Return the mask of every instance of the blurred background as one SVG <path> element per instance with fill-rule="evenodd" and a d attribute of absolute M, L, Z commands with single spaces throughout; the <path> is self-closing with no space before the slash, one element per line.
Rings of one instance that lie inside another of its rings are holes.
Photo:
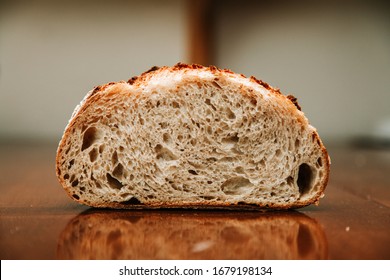
<path fill-rule="evenodd" d="M 309 120 L 316 128 L 326 144 L 344 143 L 368 141 L 386 143 L 390 140 L 390 18 L 388 1 L 368 0 L 271 1 L 169 0 L 130 1 L 120 0 L 103 1 L 83 0 L 0 0 L 0 141 L 5 142 L 23 141 L 58 142 L 74 108 L 89 90 L 98 85 L 113 81 L 126 80 L 147 70 L 152 66 L 172 65 L 178 62 L 211 64 L 261 79 L 278 88 L 285 94 L 292 94 L 296 96 Z"/>

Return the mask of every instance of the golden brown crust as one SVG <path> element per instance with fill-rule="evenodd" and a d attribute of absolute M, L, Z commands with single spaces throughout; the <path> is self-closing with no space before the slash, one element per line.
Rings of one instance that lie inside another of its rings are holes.
<path fill-rule="evenodd" d="M 178 63 L 172 67 L 165 66 L 161 67 L 155 66 L 138 76 L 133 77 L 126 82 L 111 82 L 94 88 L 86 97 L 75 111 L 65 131 L 57 151 L 56 162 L 56 173 L 59 181 L 66 190 L 70 188 L 61 175 L 61 155 L 66 144 L 65 140 L 69 137 L 85 111 L 100 99 L 107 95 L 112 95 L 121 94 L 122 84 L 127 84 L 134 87 L 138 87 L 146 83 L 152 76 L 161 71 L 169 70 L 170 71 L 190 71 L 199 69 L 210 72 L 214 75 L 216 80 L 223 75 L 233 76 L 247 79 L 244 75 L 235 73 L 228 69 L 220 69 L 214 66 L 207 67 L 196 64 L 190 64 Z M 320 185 L 319 195 L 309 200 L 295 202 L 293 207 L 287 205 L 277 206 L 271 203 L 265 204 L 244 204 L 240 203 L 234 204 L 208 201 L 201 203 L 150 203 L 146 205 L 134 202 L 130 203 L 119 203 L 115 202 L 98 204 L 92 205 L 95 207 L 125 209 L 139 209 L 184 208 L 207 209 L 211 208 L 216 209 L 220 208 L 225 209 L 254 210 L 265 210 L 269 209 L 278 210 L 303 207 L 313 203 L 317 204 L 323 194 L 329 179 L 330 165 L 330 160 L 327 151 L 322 142 L 317 132 L 313 131 L 313 138 L 318 144 L 322 152 L 322 163 L 325 167 L 325 175 Z M 281 98 L 292 105 L 291 110 L 301 110 L 296 98 L 292 95 L 284 96 L 279 89 L 272 87 L 266 83 L 252 76 L 248 80 L 259 85 L 278 98 Z M 80 203 L 89 204 L 89 203 L 73 196 L 68 191 L 68 195 Z"/>
<path fill-rule="evenodd" d="M 292 95 L 288 95 L 287 97 L 297 108 L 297 109 L 301 111 L 301 107 L 298 103 L 298 101 L 296 97 Z"/>

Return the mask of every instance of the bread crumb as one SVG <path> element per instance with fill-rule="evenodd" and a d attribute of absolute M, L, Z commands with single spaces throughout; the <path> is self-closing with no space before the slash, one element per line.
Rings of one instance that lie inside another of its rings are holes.
<path fill-rule="evenodd" d="M 350 231 L 350 227 L 348 225 L 345 229 L 346 232 L 349 232 Z"/>

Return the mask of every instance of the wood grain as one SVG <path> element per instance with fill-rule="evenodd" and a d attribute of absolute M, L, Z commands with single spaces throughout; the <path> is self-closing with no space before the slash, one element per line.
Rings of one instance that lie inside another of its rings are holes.
<path fill-rule="evenodd" d="M 360 150 L 344 148 L 329 149 L 332 160 L 330 181 L 326 193 L 319 206 L 311 206 L 294 211 L 260 213 L 256 212 L 170 210 L 152 211 L 121 211 L 95 210 L 76 203 L 68 197 L 57 181 L 54 168 L 56 145 L 48 144 L 23 145 L 18 144 L 1 144 L 0 152 L 0 259 L 7 259 L 221 259 L 390 259 L 390 150 Z"/>

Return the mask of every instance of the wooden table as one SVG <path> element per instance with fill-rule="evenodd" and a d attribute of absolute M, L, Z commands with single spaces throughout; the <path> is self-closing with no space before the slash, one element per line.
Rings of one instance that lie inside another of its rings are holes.
<path fill-rule="evenodd" d="M 252 212 L 198 211 L 167 210 L 155 211 L 119 211 L 95 210 L 73 202 L 65 193 L 56 180 L 54 162 L 56 146 L 51 144 L 1 144 L 0 152 L 0 259 L 7 259 L 390 259 L 390 150 L 368 150 L 341 148 L 328 148 L 332 159 L 331 177 L 325 196 L 318 207 L 313 205 L 296 211 L 270 212 L 264 213 Z"/>

